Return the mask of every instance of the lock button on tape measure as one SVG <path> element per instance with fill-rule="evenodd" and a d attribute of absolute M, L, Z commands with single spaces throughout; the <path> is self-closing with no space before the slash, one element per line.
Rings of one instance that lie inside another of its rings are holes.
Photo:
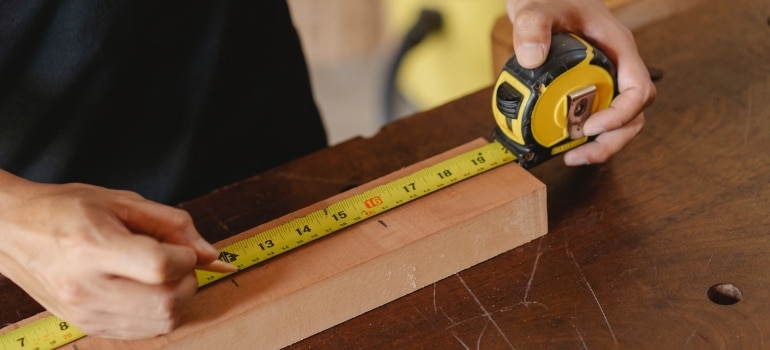
<path fill-rule="evenodd" d="M 617 93 L 616 68 L 608 56 L 578 36 L 566 33 L 557 33 L 552 36 L 550 49 L 546 60 L 540 67 L 533 69 L 523 68 L 513 56 L 506 62 L 495 84 L 492 102 L 493 115 L 497 124 L 495 138 L 513 152 L 519 159 L 519 164 L 528 169 L 592 139 L 583 135 L 582 125 L 594 112 L 608 107 Z"/>

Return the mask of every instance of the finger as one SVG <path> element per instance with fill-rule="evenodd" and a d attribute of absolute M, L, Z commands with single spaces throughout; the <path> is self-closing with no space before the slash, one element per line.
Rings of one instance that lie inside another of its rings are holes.
<path fill-rule="evenodd" d="M 168 333 L 175 328 L 186 306 L 192 298 L 197 288 L 197 282 L 193 273 L 189 274 L 178 281 L 155 286 L 146 285 L 122 278 L 115 278 L 103 279 L 92 287 L 95 295 L 88 304 L 89 310 L 75 310 L 81 316 L 77 316 L 78 322 L 70 320 L 80 327 L 86 334 L 110 338 L 131 339 L 146 338 Z"/>
<path fill-rule="evenodd" d="M 609 108 L 597 112 L 587 119 L 584 125 L 584 133 L 588 136 L 593 136 L 620 128 L 638 117 L 655 96 L 654 87 L 650 88 L 634 87 L 625 90 L 615 97 Z"/>
<path fill-rule="evenodd" d="M 136 340 L 152 338 L 170 333 L 179 323 L 178 319 L 158 321 L 160 320 L 127 319 L 119 315 L 108 315 L 102 314 L 95 318 L 101 321 L 97 324 L 93 324 L 90 327 L 72 322 L 87 335 L 107 339 Z"/>
<path fill-rule="evenodd" d="M 149 284 L 160 284 L 170 281 L 174 281 L 191 272 L 197 262 L 197 257 L 193 249 L 187 246 L 159 242 L 148 236 L 127 234 L 116 237 L 110 249 L 105 249 L 104 256 L 99 260 L 103 263 L 102 272 L 108 274 L 126 278 Z"/>
<path fill-rule="evenodd" d="M 77 303 L 77 311 L 94 315 L 100 313 L 105 315 L 112 314 L 128 319 L 133 318 L 139 319 L 143 318 L 149 320 L 154 319 L 161 320 L 174 317 L 177 313 L 195 293 L 197 289 L 197 281 L 194 273 L 190 272 L 184 277 L 174 281 L 156 285 L 151 285 L 124 278 L 104 275 L 95 276 L 81 286 L 83 293 L 80 299 L 84 299 L 84 302 Z"/>
<path fill-rule="evenodd" d="M 200 264 L 196 265 L 195 269 L 200 270 L 213 272 L 224 273 L 230 273 L 238 271 L 238 267 L 234 265 L 228 263 L 221 260 L 213 260 L 212 262 L 205 264 Z"/>
<path fill-rule="evenodd" d="M 525 8 L 518 11 L 516 15 L 512 20 L 513 30 L 513 43 L 515 55 L 517 60 L 522 67 L 529 69 L 539 67 L 546 59 L 551 40 L 553 20 L 544 11 L 531 8 Z"/>
<path fill-rule="evenodd" d="M 122 207 L 118 212 L 122 214 L 121 219 L 134 232 L 151 236 L 161 241 L 188 246 L 194 250 L 200 263 L 207 263 L 217 258 L 219 251 L 210 244 L 204 240 L 195 228 L 192 219 L 186 211 L 146 200 L 142 199 L 120 201 Z"/>
<path fill-rule="evenodd" d="M 644 123 L 644 115 L 640 113 L 637 117 L 623 127 L 607 132 L 601 134 L 592 142 L 587 143 L 566 153 L 564 157 L 565 164 L 571 166 L 584 165 L 605 162 L 608 158 L 622 149 L 626 145 L 642 130 Z"/>
<path fill-rule="evenodd" d="M 632 120 L 654 101 L 656 94 L 656 89 L 650 77 L 649 71 L 639 56 L 632 35 L 626 31 L 616 31 L 615 37 L 601 39 L 616 43 L 615 47 L 601 47 L 614 60 L 618 69 L 618 86 L 619 94 L 613 100 L 609 108 L 595 114 L 587 120 L 584 126 L 584 132 L 590 136 L 597 135 L 605 131 L 609 131 L 619 128 Z"/>
<path fill-rule="evenodd" d="M 597 135 L 606 131 L 612 131 L 625 125 L 642 113 L 642 111 L 654 101 L 656 93 L 655 87 L 643 62 L 635 58 L 632 63 L 619 64 L 618 77 L 618 85 L 620 92 L 612 101 L 609 108 L 598 112 L 591 116 L 586 122 L 584 126 L 584 131 L 586 135 L 592 136 Z"/>

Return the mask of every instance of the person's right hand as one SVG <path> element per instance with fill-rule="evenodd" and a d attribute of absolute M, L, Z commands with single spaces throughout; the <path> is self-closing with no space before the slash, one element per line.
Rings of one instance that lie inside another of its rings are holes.
<path fill-rule="evenodd" d="M 50 312 L 73 324 L 88 335 L 110 338 L 131 339 L 152 337 L 170 332 L 175 328 L 185 304 L 197 290 L 197 284 L 193 269 L 197 265 L 215 261 L 218 251 L 200 236 L 187 212 L 147 200 L 132 192 L 113 190 L 82 184 L 53 185 L 30 182 L 0 170 L 0 272 L 16 283 Z"/>
<path fill-rule="evenodd" d="M 507 12 L 513 26 L 513 47 L 520 64 L 526 68 L 536 68 L 545 61 L 550 45 L 552 32 L 566 31 L 581 35 L 605 52 L 616 65 L 618 72 L 618 85 L 619 93 L 608 108 L 595 113 L 585 122 L 584 131 L 587 136 L 596 136 L 596 141 L 584 144 L 565 153 L 564 162 L 570 166 L 598 163 L 605 161 L 624 147 L 642 130 L 645 120 L 643 110 L 655 101 L 656 89 L 650 77 L 648 70 L 639 54 L 632 32 L 615 18 L 601 0 L 507 0 Z"/>

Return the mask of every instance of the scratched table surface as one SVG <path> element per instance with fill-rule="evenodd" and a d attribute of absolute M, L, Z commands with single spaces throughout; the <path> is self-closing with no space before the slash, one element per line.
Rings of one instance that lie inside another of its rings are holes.
<path fill-rule="evenodd" d="M 770 90 L 770 3 L 766 0 L 703 1 L 698 6 L 637 31 L 639 50 L 649 66 L 662 72 L 656 103 L 647 110 L 645 130 L 629 145 L 606 164 L 577 168 L 566 168 L 559 158 L 531 170 L 548 188 L 549 234 L 290 346 L 294 349 L 426 348 L 430 349 L 703 348 L 762 349 L 770 343 Z M 215 242 L 476 138 L 489 136 L 493 126 L 490 110 L 491 88 L 487 88 L 438 108 L 394 122 L 370 139 L 356 138 L 180 205 L 192 213 L 201 232 Z M 12 323 L 41 311 L 41 307 L 5 278 L 0 278 L 0 323 Z"/>

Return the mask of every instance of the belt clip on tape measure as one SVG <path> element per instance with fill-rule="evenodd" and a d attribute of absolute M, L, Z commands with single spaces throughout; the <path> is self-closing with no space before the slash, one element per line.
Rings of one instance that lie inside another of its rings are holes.
<path fill-rule="evenodd" d="M 505 64 L 494 88 L 492 107 L 497 126 L 494 137 L 515 154 L 521 166 L 530 168 L 557 155 L 593 139 L 584 135 L 582 129 L 583 124 L 594 112 L 608 107 L 617 94 L 616 73 L 615 66 L 608 56 L 577 36 L 565 33 L 557 33 L 552 36 L 550 50 L 544 63 L 536 69 L 526 69 L 520 66 L 514 54 Z"/>

